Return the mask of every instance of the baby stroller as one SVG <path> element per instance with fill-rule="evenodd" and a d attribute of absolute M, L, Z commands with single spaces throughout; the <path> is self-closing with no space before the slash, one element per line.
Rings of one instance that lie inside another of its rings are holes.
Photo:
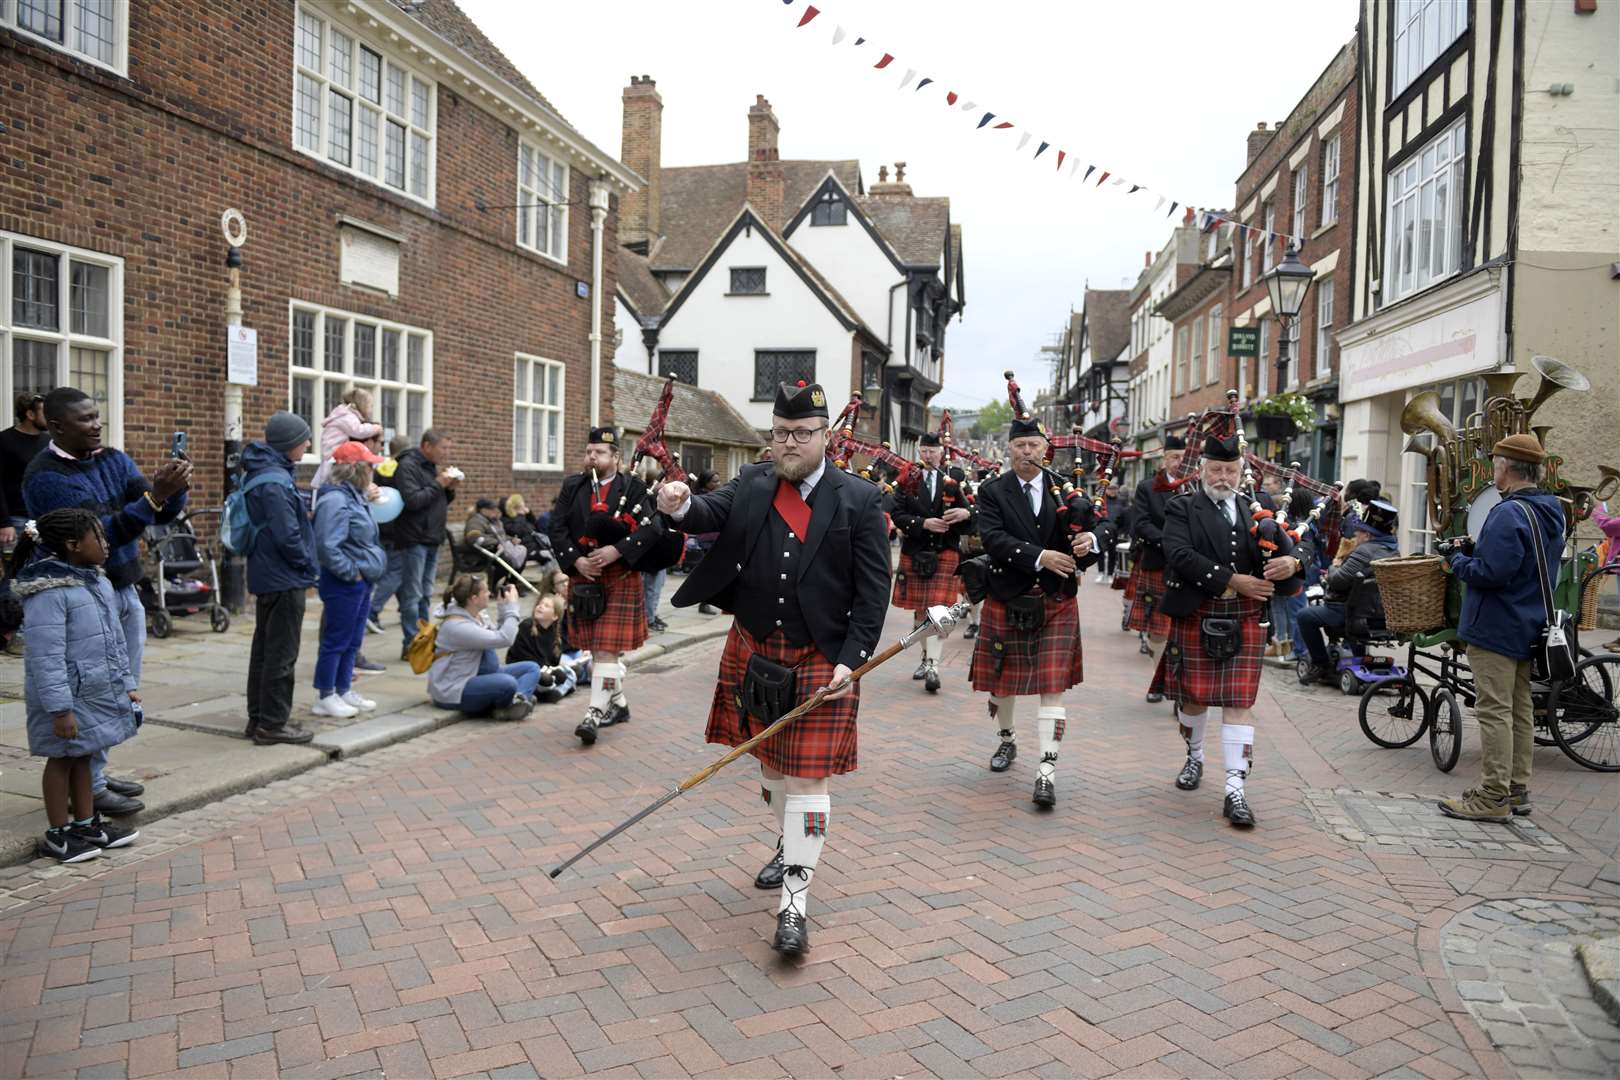
<path fill-rule="evenodd" d="M 193 615 L 207 609 L 213 632 L 222 633 L 230 626 L 230 613 L 220 602 L 217 564 L 210 546 L 199 541 L 191 522 L 191 514 L 184 513 L 170 524 L 149 526 L 144 533 L 143 575 L 136 585 L 148 617 L 150 633 L 161 640 L 171 635 L 174 617 Z"/>

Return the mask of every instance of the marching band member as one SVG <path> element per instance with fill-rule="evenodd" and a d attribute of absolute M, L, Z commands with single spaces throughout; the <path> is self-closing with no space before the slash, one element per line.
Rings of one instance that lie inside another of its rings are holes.
<path fill-rule="evenodd" d="M 972 530 L 973 517 L 957 481 L 940 468 L 944 452 L 939 435 L 928 431 L 920 438 L 920 455 L 924 468 L 915 488 L 896 489 L 891 519 L 902 536 L 901 554 L 893 592 L 892 605 L 914 613 L 914 621 L 924 621 L 927 608 L 938 605 L 949 606 L 956 602 L 959 586 L 960 538 Z M 940 686 L 938 664 L 944 639 L 930 636 L 922 641 L 922 657 L 912 679 L 924 681 L 927 692 L 937 692 Z"/>
<path fill-rule="evenodd" d="M 1172 435 L 1165 438 L 1165 450 L 1161 468 L 1138 484 L 1132 504 L 1133 519 L 1132 530 L 1138 549 L 1130 584 L 1132 602 L 1127 623 L 1128 629 L 1147 634 L 1143 652 L 1155 657 L 1159 656 L 1170 633 L 1170 621 L 1161 608 L 1165 597 L 1165 556 L 1163 540 L 1166 506 L 1177 489 L 1171 481 L 1184 457 L 1186 446 L 1183 438 Z M 1151 689 L 1145 697 L 1148 702 L 1162 702 L 1163 695 Z"/>
<path fill-rule="evenodd" d="M 820 385 L 780 386 L 773 409 L 772 460 L 745 467 L 731 483 L 709 494 L 693 495 L 684 483 L 667 483 L 658 492 L 658 509 L 688 532 L 719 532 L 715 545 L 673 598 L 677 608 L 711 602 L 734 614 L 707 723 L 706 740 L 736 747 L 826 686 L 840 692 L 751 751 L 761 764 L 763 798 L 773 808 L 780 836 L 775 854 L 755 879 L 758 889 L 781 888 L 774 948 L 787 956 L 808 951 L 807 895 L 826 838 L 830 806 L 828 777 L 856 769 L 859 688 L 850 683 L 851 673 L 874 655 L 883 626 L 889 582 L 889 557 L 879 487 L 828 466 L 829 415 Z"/>
<path fill-rule="evenodd" d="M 573 648 L 593 652 L 593 674 L 589 707 L 574 732 L 584 745 L 594 745 L 599 728 L 630 721 L 631 715 L 623 687 L 624 669 L 619 656 L 644 644 L 648 633 L 644 589 L 640 574 L 628 566 L 663 532 L 657 523 L 644 524 L 634 515 L 646 499 L 646 489 L 639 479 L 621 472 L 621 454 L 617 432 L 600 426 L 589 431 L 584 471 L 566 478 L 553 505 L 549 533 L 559 565 L 571 577 L 569 638 Z"/>
<path fill-rule="evenodd" d="M 1038 727 L 1041 755 L 1032 800 L 1043 809 L 1055 806 L 1055 770 L 1066 718 L 1061 694 L 1082 680 L 1081 636 L 1077 603 L 1078 573 L 1100 557 L 1102 548 L 1113 541 L 1113 528 L 1106 522 L 1077 521 L 1078 506 L 1063 500 L 1054 476 L 1043 465 L 1049 447 L 1042 426 L 1023 412 L 1012 421 L 1008 445 L 1012 469 L 982 484 L 977 495 L 977 525 L 989 561 L 988 590 L 970 671 L 973 689 L 990 694 L 990 713 L 1001 741 L 990 762 L 991 771 L 1006 772 L 1017 755 L 1014 703 L 1018 696 L 1039 695 Z"/>
<path fill-rule="evenodd" d="M 1303 581 L 1303 568 L 1286 535 L 1279 530 L 1278 551 L 1268 554 L 1251 528 L 1249 511 L 1240 503 L 1238 486 L 1244 468 L 1237 434 L 1225 440 L 1210 437 L 1204 441 L 1197 490 L 1171 498 L 1166 509 L 1163 533 L 1166 590 L 1162 608 L 1171 621 L 1170 635 L 1152 681 L 1151 692 L 1165 694 L 1173 700 L 1188 754 L 1175 786 L 1188 791 L 1200 786 L 1204 759 L 1203 743 L 1208 707 L 1220 706 L 1226 778 L 1223 813 L 1235 827 L 1253 827 L 1256 819 L 1246 800 L 1244 782 L 1252 764 L 1254 736 L 1252 708 L 1258 689 L 1266 634 L 1261 625 L 1264 604 L 1276 591 L 1297 592 Z"/>

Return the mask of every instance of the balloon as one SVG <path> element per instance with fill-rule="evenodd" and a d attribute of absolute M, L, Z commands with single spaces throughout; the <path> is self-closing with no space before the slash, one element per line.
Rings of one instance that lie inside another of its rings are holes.
<path fill-rule="evenodd" d="M 399 491 L 391 487 L 381 487 L 379 498 L 368 505 L 375 522 L 379 524 L 390 522 L 399 516 L 403 508 L 403 500 Z"/>

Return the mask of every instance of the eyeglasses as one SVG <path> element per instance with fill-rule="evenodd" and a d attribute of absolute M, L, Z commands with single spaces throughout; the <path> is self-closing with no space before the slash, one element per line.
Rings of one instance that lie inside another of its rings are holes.
<path fill-rule="evenodd" d="M 827 425 L 804 429 L 772 428 L 770 433 L 773 441 L 777 443 L 785 443 L 791 438 L 797 444 L 802 445 L 807 444 L 816 433 L 828 430 Z"/>

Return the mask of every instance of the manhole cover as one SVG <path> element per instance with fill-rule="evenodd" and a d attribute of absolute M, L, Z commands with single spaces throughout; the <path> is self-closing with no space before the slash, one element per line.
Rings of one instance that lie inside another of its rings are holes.
<path fill-rule="evenodd" d="M 1446 852 L 1453 856 L 1474 851 L 1495 858 L 1572 858 L 1570 848 L 1528 817 L 1515 817 L 1510 823 L 1474 822 L 1448 818 L 1437 809 L 1435 796 L 1387 792 L 1340 790 L 1306 792 L 1308 806 L 1325 827 L 1347 841 L 1381 851 L 1416 853 Z"/>

